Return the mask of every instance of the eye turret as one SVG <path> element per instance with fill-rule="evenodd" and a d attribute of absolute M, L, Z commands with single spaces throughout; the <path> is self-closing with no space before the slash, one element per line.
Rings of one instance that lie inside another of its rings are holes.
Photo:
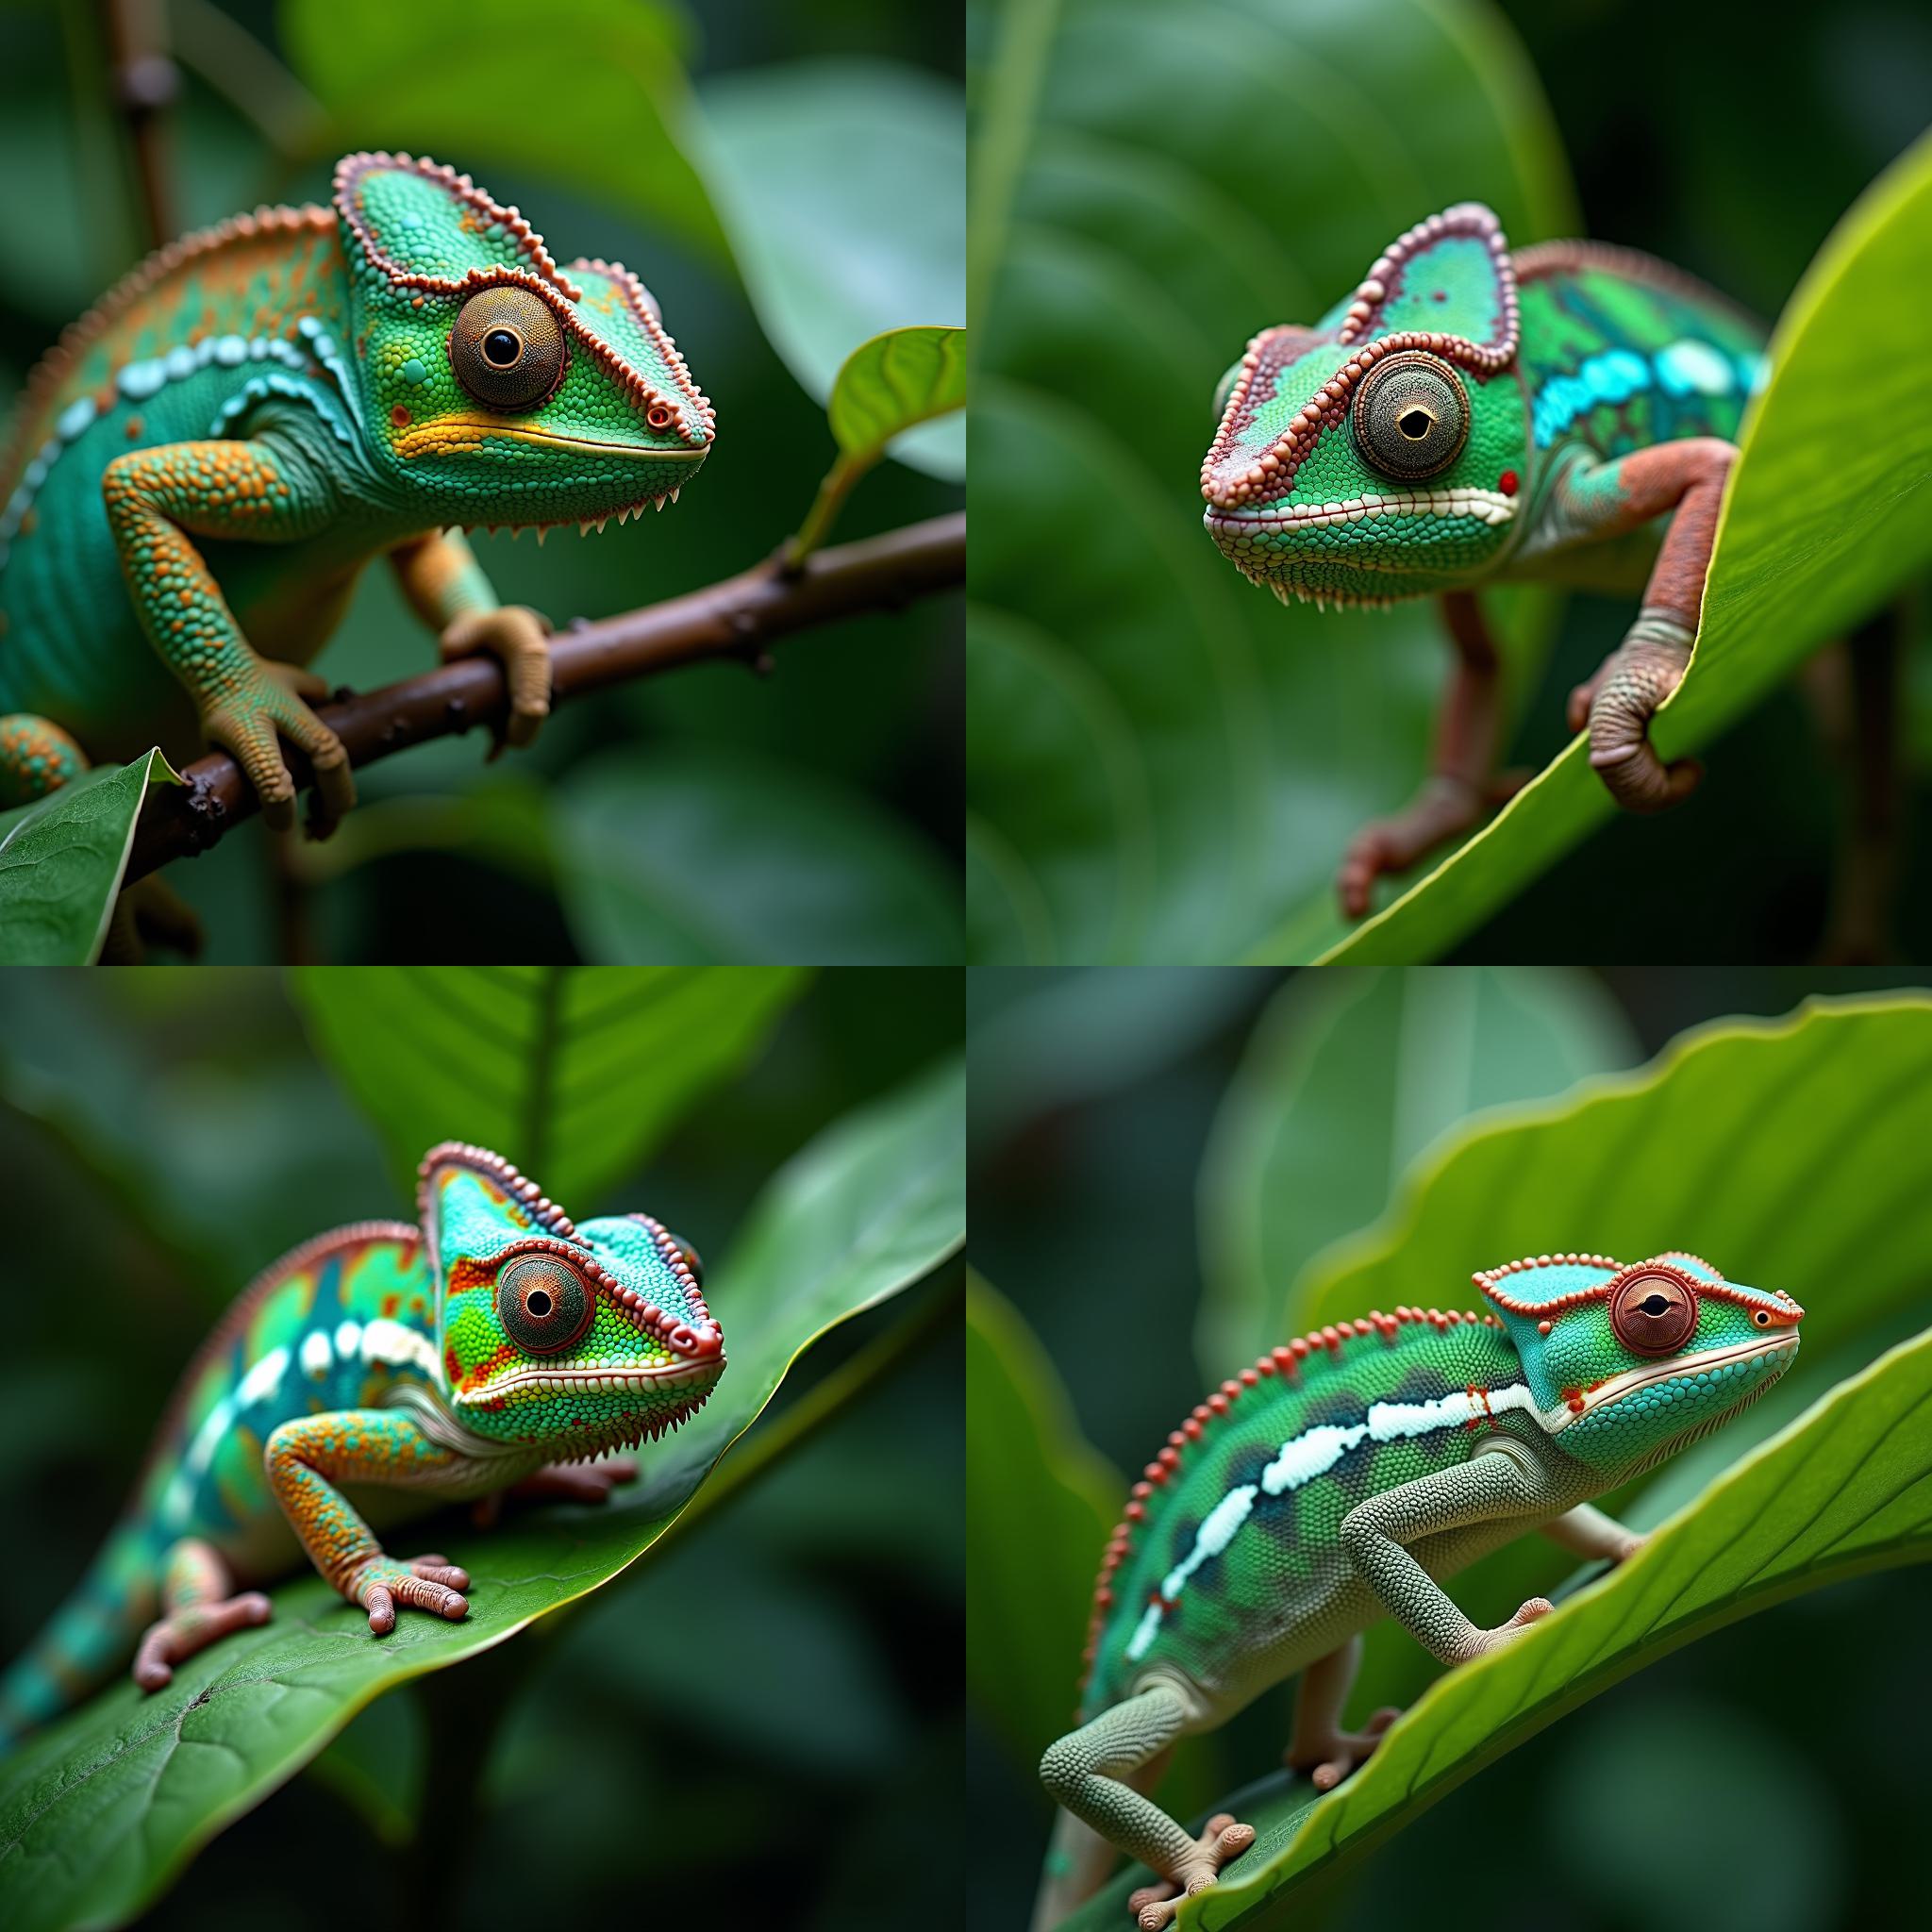
<path fill-rule="evenodd" d="M 1461 453 L 1468 440 L 1470 412 L 1466 390 L 1453 368 L 1440 358 L 1419 350 L 1386 357 L 1365 374 L 1356 391 L 1351 414 L 1357 443 L 1369 462 L 1385 474 L 1404 481 L 1431 476 L 1448 468 Z"/>
<path fill-rule="evenodd" d="M 581 1339 L 593 1314 L 593 1298 L 582 1276 L 561 1257 L 546 1254 L 526 1256 L 512 1261 L 500 1274 L 495 1291 L 498 1316 L 510 1341 L 526 1354 L 547 1356 L 565 1350 Z"/>
<path fill-rule="evenodd" d="M 498 411 L 529 409 L 548 399 L 558 387 L 568 364 L 568 340 L 549 305 L 527 289 L 508 285 L 485 289 L 470 298 L 459 312 L 448 344 L 451 365 L 465 390 L 479 402 Z"/>
<path fill-rule="evenodd" d="M 1653 1357 L 1674 1353 L 1693 1336 L 1699 1320 L 1697 1293 L 1687 1278 L 1675 1273 L 1658 1270 L 1637 1273 L 1625 1280 L 1612 1295 L 1609 1307 L 1610 1323 L 1619 1341 L 1635 1354 Z"/>

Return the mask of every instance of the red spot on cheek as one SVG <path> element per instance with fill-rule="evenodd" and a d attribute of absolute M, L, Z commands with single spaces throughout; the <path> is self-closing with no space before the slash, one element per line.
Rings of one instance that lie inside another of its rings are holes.
<path fill-rule="evenodd" d="M 1504 495 L 1512 496 L 1517 492 L 1519 486 L 1518 473 L 1511 468 L 1502 473 L 1498 480 L 1498 488 Z"/>
<path fill-rule="evenodd" d="M 405 406 L 397 405 L 392 408 L 391 414 L 392 424 L 398 427 L 407 426 L 411 420 L 410 411 Z"/>
<path fill-rule="evenodd" d="M 445 1367 L 448 1380 L 453 1386 L 461 1379 L 461 1366 L 459 1358 L 453 1346 L 446 1346 L 445 1355 Z"/>

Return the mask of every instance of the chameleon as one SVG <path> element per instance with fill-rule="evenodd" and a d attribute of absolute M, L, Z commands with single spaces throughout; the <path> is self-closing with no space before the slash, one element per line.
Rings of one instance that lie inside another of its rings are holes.
<path fill-rule="evenodd" d="M 1254 584 L 1326 608 L 1440 596 L 1454 658 L 1427 779 L 1407 808 L 1363 826 L 1347 847 L 1335 882 L 1345 916 L 1367 913 L 1374 882 L 1473 827 L 1515 787 L 1495 770 L 1502 720 L 1500 658 L 1474 594 L 1490 585 L 1539 579 L 1606 591 L 1642 590 L 1638 617 L 1594 675 L 1569 694 L 1569 728 L 1589 730 L 1591 763 L 1620 807 L 1649 813 L 1683 800 L 1702 774 L 1693 759 L 1664 765 L 1648 740 L 1648 722 L 1688 668 L 1724 491 L 1745 404 L 1766 382 L 1765 329 L 1745 311 L 1690 275 L 1635 250 L 1584 241 L 1556 241 L 1512 252 L 1491 209 L 1463 202 L 1413 225 L 1378 257 L 1354 292 L 1313 325 L 1265 327 L 1222 380 L 1215 433 L 1200 472 L 1206 528 L 1222 554 Z"/>
<path fill-rule="evenodd" d="M 1553 1607 L 1537 1596 L 1496 1629 L 1474 1626 L 1441 1587 L 1442 1577 L 1532 1529 L 1584 1558 L 1626 1559 L 1643 1541 L 1590 1502 L 1713 1431 L 1771 1391 L 1794 1359 L 1803 1310 L 1789 1294 L 1731 1284 L 1702 1257 L 1675 1251 L 1625 1266 L 1602 1254 L 1543 1254 L 1474 1274 L 1482 1311 L 1407 1307 L 1332 1324 L 1274 1349 L 1198 1405 L 1148 1464 L 1105 1549 L 1092 1605 L 1077 1726 L 1045 1750 L 1040 1775 L 1062 1811 L 1033 1924 L 1045 1932 L 1103 1879 L 1111 1846 L 1152 1868 L 1158 1878 L 1128 1900 L 1140 1926 L 1153 1932 L 1254 1842 L 1254 1828 L 1222 1812 L 1194 1838 L 1146 1795 L 1177 1737 L 1214 1729 L 1269 1688 L 1301 1674 L 1287 1764 L 1326 1792 L 1368 1757 L 1399 1712 L 1381 1709 L 1353 1733 L 1341 1724 L 1367 1625 L 1391 1616 L 1443 1664 L 1458 1665 L 1514 1642 Z"/>
<path fill-rule="evenodd" d="M 561 268 L 526 220 L 446 166 L 408 155 L 360 152 L 335 166 L 332 206 L 264 207 L 174 242 L 134 269 L 36 365 L 0 452 L 0 808 L 24 804 L 73 780 L 93 760 L 126 760 L 158 744 L 172 757 L 205 741 L 234 755 L 277 829 L 293 824 L 295 788 L 279 740 L 306 753 L 318 787 L 312 828 L 324 832 L 356 799 L 345 748 L 309 707 L 328 687 L 308 667 L 336 627 L 363 565 L 383 555 L 445 658 L 487 651 L 504 663 L 510 700 L 507 741 L 527 744 L 550 708 L 548 625 L 528 608 L 501 605 L 462 532 L 479 526 L 597 528 L 675 500 L 710 452 L 715 420 L 642 282 L 619 263 L 579 258 Z"/>
<path fill-rule="evenodd" d="M 10 1746 L 108 1679 L 132 1649 L 131 1676 L 149 1694 L 170 1683 L 175 1668 L 223 1638 L 270 1620 L 270 1599 L 255 1588 L 306 1557 L 382 1638 L 405 1607 L 457 1622 L 469 1615 L 470 1575 L 438 1553 L 399 1561 L 382 1548 L 368 1518 L 386 1526 L 453 1502 L 473 1501 L 487 1521 L 506 1491 L 597 1503 L 638 1474 L 630 1459 L 588 1460 L 675 1429 L 703 1407 L 726 1364 L 722 1330 L 706 1305 L 697 1254 L 654 1218 L 638 1212 L 577 1224 L 501 1156 L 464 1142 L 432 1148 L 419 1167 L 418 1222 L 361 1222 L 311 1238 L 268 1267 L 234 1303 L 189 1363 L 165 1411 L 129 1503 L 75 1591 L 0 1682 L 0 1750 Z"/>

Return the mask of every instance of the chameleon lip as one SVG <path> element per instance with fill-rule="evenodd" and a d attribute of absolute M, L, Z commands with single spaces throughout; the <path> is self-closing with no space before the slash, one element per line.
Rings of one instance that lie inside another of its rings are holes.
<path fill-rule="evenodd" d="M 455 1393 L 452 1398 L 458 1405 L 470 1406 L 519 1390 L 531 1389 L 545 1392 L 643 1393 L 709 1380 L 724 1364 L 723 1353 L 714 1358 L 699 1364 L 674 1363 L 651 1370 L 522 1370 L 475 1391 Z"/>
<path fill-rule="evenodd" d="M 1259 531 L 1284 531 L 1365 522 L 1390 515 L 1435 514 L 1474 516 L 1494 526 L 1513 520 L 1517 501 L 1497 491 L 1470 487 L 1438 491 L 1415 491 L 1360 496 L 1343 501 L 1295 507 L 1287 510 L 1243 510 L 1210 508 L 1203 514 L 1206 526 L 1216 535 L 1237 535 Z"/>
<path fill-rule="evenodd" d="M 1552 1435 L 1597 1411 L 1637 1389 L 1657 1381 L 1673 1379 L 1698 1370 L 1761 1357 L 1794 1352 L 1798 1344 L 1798 1335 L 1789 1330 L 1775 1335 L 1677 1357 L 1620 1374 L 1591 1391 L 1584 1410 L 1572 1412 L 1566 1406 L 1544 1415 L 1544 1425 Z"/>
<path fill-rule="evenodd" d="M 420 431 L 398 439 L 396 448 L 407 456 L 415 454 L 418 448 L 433 446 L 451 429 L 463 430 L 564 448 L 645 459 L 694 463 L 708 456 L 711 446 L 709 440 L 696 447 L 671 449 L 567 436 L 494 418 L 444 417 L 424 425 Z"/>

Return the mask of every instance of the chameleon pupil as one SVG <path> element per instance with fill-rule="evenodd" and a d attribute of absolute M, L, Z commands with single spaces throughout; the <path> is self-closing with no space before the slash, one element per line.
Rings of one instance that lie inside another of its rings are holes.
<path fill-rule="evenodd" d="M 533 1317 L 540 1319 L 545 1318 L 551 1313 L 553 1306 L 550 1295 L 540 1290 L 531 1292 L 526 1299 L 526 1308 Z"/>
<path fill-rule="evenodd" d="M 1642 1311 L 1653 1316 L 1662 1315 L 1667 1310 L 1670 1305 L 1664 1297 L 1658 1294 L 1653 1294 L 1646 1299 L 1642 1305 Z"/>
<path fill-rule="evenodd" d="M 485 337 L 482 346 L 485 358 L 498 368 L 508 368 L 517 360 L 522 345 L 517 336 L 508 329 L 499 328 L 491 331 Z"/>
<path fill-rule="evenodd" d="M 1419 441 L 1424 439 L 1433 425 L 1434 419 L 1425 411 L 1420 408 L 1411 408 L 1399 419 L 1398 426 L 1404 435 L 1412 440 Z"/>

